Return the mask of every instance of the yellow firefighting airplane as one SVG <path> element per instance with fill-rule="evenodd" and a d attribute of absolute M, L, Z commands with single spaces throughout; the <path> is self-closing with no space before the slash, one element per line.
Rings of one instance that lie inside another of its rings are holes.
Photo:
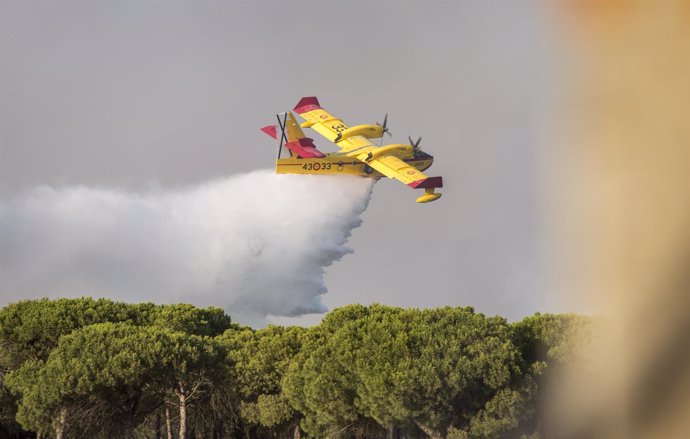
<path fill-rule="evenodd" d="M 442 177 L 429 177 L 422 172 L 432 165 L 433 157 L 419 149 L 420 138 L 414 143 L 411 138 L 409 144 L 390 144 L 383 146 L 376 145 L 370 139 L 382 138 L 385 132 L 389 135 L 386 115 L 383 124 L 347 126 L 342 120 L 335 117 L 321 107 L 316 97 L 303 97 L 293 109 L 306 121 L 299 125 L 291 112 L 277 114 L 278 125 L 270 125 L 260 129 L 278 141 L 278 156 L 276 162 L 276 174 L 349 174 L 378 179 L 383 177 L 394 178 L 411 187 L 425 190 L 425 194 L 417 198 L 418 203 L 431 202 L 441 197 L 442 193 L 435 193 L 435 189 L 442 187 Z M 316 149 L 312 139 L 305 136 L 301 128 L 311 128 L 342 149 L 337 152 L 325 154 Z M 290 158 L 281 158 L 282 147 L 288 148 Z"/>

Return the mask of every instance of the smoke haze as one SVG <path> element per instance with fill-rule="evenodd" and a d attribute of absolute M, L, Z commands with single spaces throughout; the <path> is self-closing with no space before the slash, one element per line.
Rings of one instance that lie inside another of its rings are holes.
<path fill-rule="evenodd" d="M 320 298 L 326 291 L 323 280 L 323 269 L 352 251 L 345 244 L 352 230 L 360 225 L 371 194 L 373 181 L 354 177 L 295 175 L 277 175 L 267 170 L 221 179 L 183 190 L 152 190 L 140 193 L 80 186 L 60 188 L 40 187 L 0 203 L 0 292 L 4 302 L 48 295 L 55 297 L 93 295 L 128 301 L 186 302 L 201 306 L 224 306 L 239 322 L 260 325 L 268 315 L 290 316 L 327 311 Z"/>

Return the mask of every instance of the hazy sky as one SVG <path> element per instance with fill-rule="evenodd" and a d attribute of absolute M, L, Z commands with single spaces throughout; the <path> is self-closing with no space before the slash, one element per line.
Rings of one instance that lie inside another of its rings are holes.
<path fill-rule="evenodd" d="M 288 110 L 303 96 L 317 95 L 323 106 L 350 124 L 379 122 L 387 111 L 394 141 L 423 135 L 422 147 L 437 159 L 428 174 L 444 176 L 443 199 L 425 206 L 414 203 L 417 193 L 390 179 L 377 183 L 362 226 L 355 230 L 349 244 L 356 252 L 327 269 L 325 303 L 331 307 L 356 302 L 411 306 L 471 305 L 483 312 L 517 318 L 538 311 L 562 310 L 549 287 L 541 203 L 544 161 L 554 74 L 558 63 L 551 42 L 553 32 L 538 0 L 468 1 L 439 2 L 367 1 L 18 1 L 0 0 L 0 195 L 9 196 L 43 183 L 56 186 L 78 184 L 139 189 L 154 186 L 172 188 L 273 166 L 275 144 L 257 129 L 271 122 L 276 112 Z M 321 150 L 332 150 L 327 141 L 314 136 Z M 2 303 L 22 297 L 1 298 Z"/>

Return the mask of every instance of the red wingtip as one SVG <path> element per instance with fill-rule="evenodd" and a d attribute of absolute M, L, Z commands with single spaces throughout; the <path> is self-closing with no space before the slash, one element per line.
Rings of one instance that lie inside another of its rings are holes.
<path fill-rule="evenodd" d="M 294 109 L 298 114 L 302 114 L 313 110 L 321 108 L 318 99 L 315 97 L 303 97 L 294 108 Z"/>
<path fill-rule="evenodd" d="M 442 177 L 430 177 L 425 179 L 419 180 L 412 182 L 407 185 L 413 188 L 438 188 L 443 187 Z"/>
<path fill-rule="evenodd" d="M 277 129 L 276 125 L 270 125 L 262 128 L 260 130 L 267 134 L 275 139 L 277 138 Z"/>

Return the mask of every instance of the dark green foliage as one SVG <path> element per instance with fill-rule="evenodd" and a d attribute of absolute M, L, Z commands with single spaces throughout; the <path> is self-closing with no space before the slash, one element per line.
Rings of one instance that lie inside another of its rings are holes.
<path fill-rule="evenodd" d="M 228 349 L 228 362 L 234 366 L 234 373 L 240 398 L 242 420 L 247 424 L 280 430 L 285 430 L 296 424 L 296 414 L 282 393 L 281 382 L 293 358 L 300 351 L 304 329 L 296 327 L 287 327 L 269 326 L 263 329 L 255 331 L 248 329 L 237 331 L 228 331 L 222 338 L 223 344 Z"/>
<path fill-rule="evenodd" d="M 315 330 L 286 377 L 286 390 L 291 401 L 305 416 L 303 424 L 306 431 L 318 436 L 325 434 L 332 428 L 347 428 L 370 419 L 384 427 L 415 426 L 431 436 L 444 437 L 449 427 L 467 428 L 477 415 L 520 375 L 520 352 L 513 343 L 511 327 L 502 318 L 487 318 L 469 308 L 443 308 L 430 310 L 402 309 L 375 305 L 370 307 L 346 307 Z"/>
<path fill-rule="evenodd" d="M 530 439 L 554 436 L 555 432 L 545 433 L 540 421 L 553 403 L 549 398 L 549 392 L 541 392 L 554 378 L 558 372 L 560 379 L 567 379 L 565 373 L 583 373 L 587 368 L 596 367 L 589 352 L 604 329 L 604 319 L 571 314 L 542 314 L 538 313 L 513 324 L 514 338 L 522 353 L 523 368 L 526 372 L 523 379 L 528 392 L 522 392 L 527 402 L 526 410 L 520 420 L 519 431 L 531 433 Z"/>
<path fill-rule="evenodd" d="M 539 418 L 545 377 L 558 365 L 584 364 L 584 347 L 600 330 L 599 321 L 576 315 L 535 315 L 511 324 L 499 317 L 487 317 L 469 308 L 405 309 L 376 305 L 349 305 L 327 314 L 321 324 L 310 328 L 268 326 L 259 330 L 239 327 L 219 308 L 200 309 L 190 305 L 125 304 L 104 299 L 73 299 L 24 301 L 0 309 L 0 437 L 32 437 L 22 427 L 46 437 L 101 438 L 166 437 L 165 424 L 169 420 L 173 437 L 180 439 L 203 438 L 272 438 L 304 435 L 315 438 L 413 438 L 486 439 L 547 437 L 541 433 Z"/>
<path fill-rule="evenodd" d="M 56 347 L 60 338 L 78 328 L 101 322 L 131 322 L 138 325 L 147 318 L 156 305 L 150 304 L 130 305 L 105 299 L 80 298 L 51 300 L 45 299 L 18 302 L 0 309 L 0 377 L 20 368 L 25 362 L 46 360 L 51 351 Z M 8 426 L 7 430 L 16 430 L 17 424 L 7 418 L 15 419 L 17 399 L 10 395 L 5 383 L 5 379 L 0 378 L 0 399 L 3 403 L 0 409 L 0 424 Z"/>
<path fill-rule="evenodd" d="M 213 339 L 177 332 L 154 326 L 136 326 L 126 323 L 105 323 L 87 326 L 62 337 L 46 361 L 28 361 L 18 370 L 7 377 L 10 388 L 23 395 L 16 418 L 25 428 L 35 431 L 51 431 L 55 422 L 55 413 L 66 408 L 66 431 L 73 437 L 109 437 L 113 435 L 130 433 L 161 405 L 169 394 L 186 391 L 189 398 L 211 395 L 213 385 L 227 384 L 224 366 L 225 352 Z"/>
<path fill-rule="evenodd" d="M 45 389 L 57 378 L 50 375 L 57 366 L 50 368 L 50 363 L 46 363 L 63 338 L 77 330 L 101 323 L 125 323 L 138 327 L 149 326 L 179 332 L 184 335 L 215 336 L 230 328 L 237 327 L 221 309 L 215 308 L 200 309 L 189 305 L 128 304 L 104 299 L 81 298 L 52 300 L 44 299 L 18 302 L 0 309 L 0 425 L 7 431 L 17 430 L 16 417 L 22 418 L 36 429 L 50 429 L 55 419 L 55 413 L 50 414 L 49 419 L 43 419 L 35 400 L 25 414 L 17 413 L 18 396 L 24 395 L 22 399 L 31 400 L 33 393 L 23 394 L 29 389 L 40 388 Z M 71 353 L 75 355 L 81 350 L 87 358 L 80 358 L 96 361 L 89 356 L 101 353 L 93 344 L 79 345 L 88 341 L 80 339 Z M 103 400 L 97 399 L 86 402 L 80 400 L 82 405 L 88 405 L 93 413 L 104 413 Z M 48 399 L 47 390 L 38 396 L 43 411 L 55 410 L 54 401 Z M 6 376 L 13 372 L 18 386 L 13 397 L 6 385 Z M 106 346 L 111 342 L 108 338 L 101 343 Z"/>
<path fill-rule="evenodd" d="M 357 411 L 355 406 L 356 390 L 356 379 L 344 362 L 342 351 L 348 349 L 338 347 L 334 339 L 328 335 L 328 327 L 313 327 L 305 334 L 303 348 L 292 363 L 283 381 L 283 391 L 293 407 L 303 416 L 302 427 L 316 437 L 322 437 L 334 432 L 355 426 L 362 416 Z"/>
<path fill-rule="evenodd" d="M 78 328 L 101 322 L 129 322 L 140 324 L 148 320 L 156 305 L 151 304 L 131 305 L 106 299 L 81 298 L 50 300 L 46 299 L 22 301 L 5 307 L 0 310 L 0 368 L 7 370 L 14 369 L 27 360 L 45 360 L 57 343 L 62 335 L 68 334 Z"/>
<path fill-rule="evenodd" d="M 542 314 L 538 313 L 514 324 L 516 335 L 516 340 L 520 347 L 526 362 L 543 361 L 560 364 L 583 358 L 583 351 L 598 337 L 601 332 L 604 320 L 575 314 Z"/>
<path fill-rule="evenodd" d="M 232 323 L 230 317 L 222 309 L 210 307 L 201 309 L 188 304 L 178 304 L 174 305 L 165 305 L 154 309 L 147 321 L 157 326 L 164 327 L 174 331 L 197 335 L 214 337 L 222 334 L 227 330 L 232 328 L 239 329 L 238 325 Z"/>
<path fill-rule="evenodd" d="M 111 322 L 128 322 L 134 325 L 155 325 L 190 334 L 213 336 L 221 334 L 233 326 L 230 318 L 220 308 L 208 308 L 202 309 L 186 304 L 160 306 L 148 303 L 140 304 L 128 304 L 107 299 L 80 298 L 51 300 L 45 299 L 23 301 L 6 306 L 0 310 L 0 370 L 13 370 L 26 360 L 46 359 L 61 337 L 79 328 L 98 323 Z"/>

